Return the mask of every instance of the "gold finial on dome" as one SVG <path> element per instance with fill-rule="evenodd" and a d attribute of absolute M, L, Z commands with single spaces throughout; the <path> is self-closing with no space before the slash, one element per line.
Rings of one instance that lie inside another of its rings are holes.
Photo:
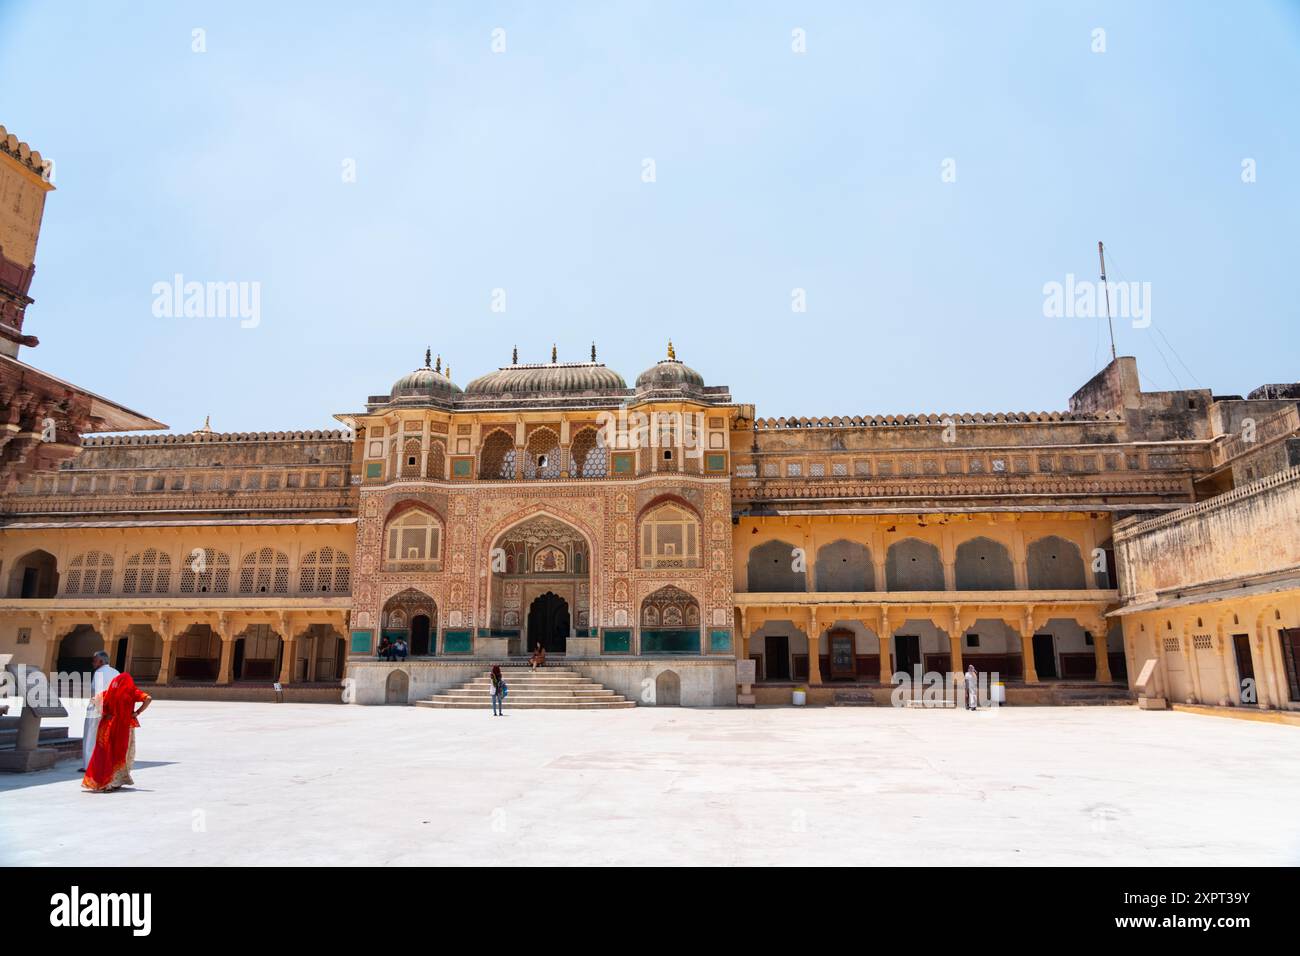
<path fill-rule="evenodd" d="M 670 338 L 668 342 L 667 356 L 670 361 L 676 361 L 675 349 Z"/>
<path fill-rule="evenodd" d="M 450 382 L 451 378 L 451 369 L 449 363 L 446 370 L 446 377 Z"/>
<path fill-rule="evenodd" d="M 431 359 L 431 349 L 427 348 L 426 349 L 424 368 L 429 368 Z"/>
<path fill-rule="evenodd" d="M 557 348 L 554 343 L 552 347 L 551 358 L 551 363 L 555 363 L 558 361 L 557 356 Z"/>

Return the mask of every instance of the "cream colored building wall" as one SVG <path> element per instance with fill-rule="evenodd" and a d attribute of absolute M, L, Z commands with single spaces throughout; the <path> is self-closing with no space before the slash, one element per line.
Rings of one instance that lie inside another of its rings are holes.
<path fill-rule="evenodd" d="M 1215 602 L 1169 610 L 1130 614 L 1125 617 L 1125 646 L 1131 685 L 1147 661 L 1155 659 L 1162 695 L 1174 702 L 1237 706 L 1251 703 L 1243 698 L 1233 636 L 1248 636 L 1258 706 L 1262 709 L 1300 710 L 1288 683 L 1279 632 L 1285 628 L 1300 628 L 1300 589 L 1293 588 L 1284 592 L 1251 598 Z"/>
<path fill-rule="evenodd" d="M 1137 602 L 1150 599 L 1156 592 L 1300 567 L 1300 468 L 1292 468 L 1174 513 L 1146 522 L 1117 529 L 1116 548 L 1126 597 Z"/>
<path fill-rule="evenodd" d="M 14 653 L 14 662 L 49 667 L 57 653 L 57 642 L 78 624 L 91 625 L 110 641 L 135 624 L 145 624 L 158 631 L 165 620 L 172 635 L 180 633 L 191 623 L 221 624 L 234 637 L 251 623 L 270 623 L 284 639 L 312 623 L 329 623 L 345 638 L 350 590 L 326 593 L 300 588 L 303 557 L 327 547 L 344 554 L 351 570 L 355 522 L 344 518 L 333 523 L 245 525 L 213 524 L 163 528 L 142 526 L 82 528 L 0 529 L 0 653 Z M 287 555 L 289 585 L 285 594 L 240 593 L 240 570 L 244 557 L 267 547 Z M 230 584 L 224 594 L 181 593 L 181 574 L 197 547 L 230 555 Z M 12 573 L 23 557 L 39 549 L 55 556 L 60 580 L 54 598 L 19 599 L 20 580 Z M 152 547 L 170 556 L 169 586 L 165 592 L 127 593 L 123 587 L 127 559 Z M 70 569 L 75 558 L 95 550 L 112 556 L 113 568 L 109 593 L 67 594 Z M 19 632 L 28 631 L 28 642 L 19 645 Z"/>

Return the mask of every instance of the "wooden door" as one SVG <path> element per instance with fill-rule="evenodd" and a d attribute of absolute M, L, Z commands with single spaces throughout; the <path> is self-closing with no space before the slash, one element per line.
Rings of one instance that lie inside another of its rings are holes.
<path fill-rule="evenodd" d="M 789 640 L 788 635 L 767 635 L 765 639 L 765 654 L 764 658 L 765 668 L 764 680 L 773 681 L 790 681 L 790 665 Z"/>
<path fill-rule="evenodd" d="M 1034 634 L 1032 644 L 1035 670 L 1039 679 L 1056 679 L 1058 675 L 1055 652 L 1054 637 L 1050 634 Z"/>
<path fill-rule="evenodd" d="M 1249 645 L 1249 636 L 1245 634 L 1237 634 L 1232 637 L 1239 679 L 1239 695 L 1241 704 L 1247 706 L 1253 706 L 1257 704 L 1257 692 L 1253 670 L 1253 662 Z"/>
<path fill-rule="evenodd" d="M 920 641 L 918 635 L 894 635 L 895 651 L 893 667 L 895 673 L 902 671 L 906 672 L 911 679 L 915 677 L 914 671 L 921 663 Z"/>

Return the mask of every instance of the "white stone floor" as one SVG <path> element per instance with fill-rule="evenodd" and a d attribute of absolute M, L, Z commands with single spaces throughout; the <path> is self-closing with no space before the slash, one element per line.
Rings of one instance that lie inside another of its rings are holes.
<path fill-rule="evenodd" d="M 488 713 L 407 708 L 156 701 L 146 715 L 137 739 L 136 789 L 105 795 L 82 793 L 74 760 L 37 775 L 0 775 L 0 864 L 338 865 L 343 864 L 1074 864 L 1300 864 L 1300 728 L 1180 713 L 1144 713 L 1132 708 L 1009 708 L 990 713 L 869 708 L 722 710 L 652 709 L 600 712 L 517 711 L 495 719 Z M 82 710 L 72 701 L 74 727 Z"/>

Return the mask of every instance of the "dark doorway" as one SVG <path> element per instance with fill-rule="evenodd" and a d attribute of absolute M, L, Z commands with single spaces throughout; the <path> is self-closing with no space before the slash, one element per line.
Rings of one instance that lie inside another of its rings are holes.
<path fill-rule="evenodd" d="M 411 626 L 410 630 L 411 636 L 409 653 L 413 656 L 427 656 L 431 654 L 430 643 L 430 620 L 428 616 L 422 614 L 414 616 L 411 620 Z"/>
<path fill-rule="evenodd" d="M 1039 679 L 1056 679 L 1058 675 L 1053 634 L 1034 634 L 1032 643 L 1034 667 Z"/>
<path fill-rule="evenodd" d="M 114 666 L 116 670 L 123 673 L 127 671 L 127 646 L 128 640 L 125 636 L 117 640 L 115 651 L 115 659 Z"/>
<path fill-rule="evenodd" d="M 1294 628 L 1279 629 L 1279 640 L 1283 656 L 1284 669 L 1288 687 L 1288 696 L 1291 701 L 1300 701 L 1300 629 Z"/>
<path fill-rule="evenodd" d="M 527 635 L 528 649 L 531 652 L 539 642 L 548 653 L 565 653 L 570 627 L 569 606 L 565 600 L 552 592 L 548 592 L 534 599 L 530 607 L 527 624 Z"/>
<path fill-rule="evenodd" d="M 918 635 L 896 635 L 894 639 L 895 643 L 894 673 L 902 671 L 908 674 L 909 678 L 915 680 L 915 672 L 922 662 L 920 647 L 920 640 Z M 885 678 L 885 682 L 891 682 L 893 674 Z"/>
<path fill-rule="evenodd" d="M 790 664 L 789 639 L 787 635 L 768 635 L 765 639 L 764 678 L 769 681 L 790 681 Z"/>
<path fill-rule="evenodd" d="M 233 680 L 240 680 L 244 679 L 245 639 L 241 637 L 236 639 L 233 651 L 231 675 Z"/>
<path fill-rule="evenodd" d="M 1253 667 L 1248 634 L 1237 634 L 1232 637 L 1238 673 L 1239 683 L 1240 700 L 1243 705 L 1254 706 L 1257 702 L 1257 692 L 1254 678 Z"/>
<path fill-rule="evenodd" d="M 23 569 L 20 598 L 33 598 L 37 596 L 39 580 L 39 569 L 29 567 Z"/>

